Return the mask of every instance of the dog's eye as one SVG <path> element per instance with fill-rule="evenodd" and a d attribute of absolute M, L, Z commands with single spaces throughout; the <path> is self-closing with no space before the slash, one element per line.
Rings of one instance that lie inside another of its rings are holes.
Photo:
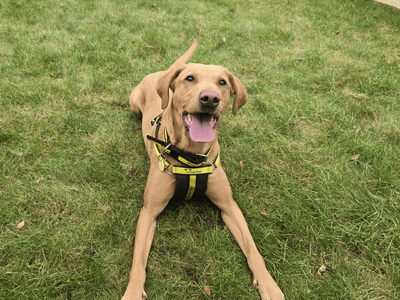
<path fill-rule="evenodd" d="M 219 83 L 220 86 L 224 86 L 227 85 L 226 81 L 224 80 L 220 80 Z"/>
<path fill-rule="evenodd" d="M 185 79 L 185 81 L 192 82 L 194 81 L 194 77 L 192 76 L 187 76 Z"/>

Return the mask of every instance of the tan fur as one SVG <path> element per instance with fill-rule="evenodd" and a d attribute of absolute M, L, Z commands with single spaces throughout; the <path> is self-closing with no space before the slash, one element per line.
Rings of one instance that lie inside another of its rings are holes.
<path fill-rule="evenodd" d="M 145 270 L 156 224 L 156 218 L 166 206 L 174 193 L 175 187 L 175 177 L 159 170 L 159 162 L 155 154 L 153 143 L 147 140 L 146 135 L 154 135 L 154 129 L 151 125 L 151 120 L 165 110 L 161 122 L 161 128 L 167 127 L 173 145 L 188 152 L 197 153 L 205 153 L 212 145 L 213 149 L 209 156 L 208 165 L 217 154 L 219 150 L 217 130 L 215 128 L 215 137 L 212 142 L 200 143 L 192 141 L 182 120 L 183 112 L 195 113 L 202 112 L 199 102 L 199 94 L 205 90 L 220 94 L 220 104 L 212 112 L 218 119 L 218 125 L 221 120 L 222 115 L 227 111 L 231 96 L 235 95 L 232 111 L 235 115 L 239 108 L 247 102 L 248 96 L 245 88 L 239 80 L 225 68 L 218 66 L 198 64 L 185 64 L 197 48 L 197 38 L 188 51 L 167 70 L 148 75 L 142 81 L 132 92 L 129 101 L 131 109 L 135 114 L 142 115 L 142 126 L 145 143 L 151 164 L 144 195 L 144 203 L 140 213 L 136 230 L 132 268 L 127 289 L 122 300 L 138 300 L 147 298 L 144 288 L 146 274 Z M 254 278 L 254 284 L 258 289 L 263 300 L 281 300 L 285 297 L 267 270 L 263 259 L 257 249 L 242 213 L 233 198 L 230 186 L 223 168 L 219 166 L 214 173 L 209 175 L 208 184 L 206 195 L 221 211 L 223 219 L 245 255 Z M 185 78 L 190 75 L 196 78 L 195 82 L 188 82 Z M 180 165 L 178 161 L 168 158 L 174 165 Z M 227 84 L 222 87 L 219 83 L 222 78 Z M 162 139 L 161 135 L 157 138 Z"/>

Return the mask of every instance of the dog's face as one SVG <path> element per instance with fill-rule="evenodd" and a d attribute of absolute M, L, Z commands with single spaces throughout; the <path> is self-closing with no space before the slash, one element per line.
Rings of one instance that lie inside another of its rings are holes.
<path fill-rule="evenodd" d="M 230 96 L 235 92 L 230 81 L 227 70 L 219 66 L 213 66 L 198 64 L 188 64 L 179 74 L 172 83 L 170 87 L 174 92 L 173 100 L 171 105 L 178 111 L 182 119 L 183 125 L 187 128 L 190 138 L 196 142 L 211 142 L 215 138 L 214 131 L 218 127 L 220 118 L 226 111 L 230 102 Z"/>
<path fill-rule="evenodd" d="M 197 64 L 187 64 L 169 72 L 163 79 L 159 81 L 157 90 L 169 88 L 173 91 L 171 107 L 177 117 L 182 120 L 182 126 L 186 127 L 189 136 L 194 142 L 205 143 L 212 142 L 215 137 L 214 131 L 217 129 L 222 115 L 228 110 L 231 95 L 236 95 L 232 110 L 235 115 L 240 107 L 246 103 L 248 96 L 243 84 L 225 68 L 220 66 Z M 168 100 L 165 104 L 165 94 L 163 100 L 163 108 L 167 108 Z M 159 92 L 160 96 L 164 94 Z"/>

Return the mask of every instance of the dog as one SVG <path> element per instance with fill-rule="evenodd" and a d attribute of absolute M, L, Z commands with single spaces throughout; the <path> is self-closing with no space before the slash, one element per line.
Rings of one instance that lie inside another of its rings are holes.
<path fill-rule="evenodd" d="M 143 136 L 150 161 L 150 168 L 144 194 L 144 204 L 140 211 L 135 235 L 133 259 L 128 285 L 122 300 L 131 300 L 148 299 L 144 287 L 146 273 L 145 269 L 155 230 L 157 217 L 172 199 L 189 199 L 196 194 L 205 194 L 221 211 L 222 218 L 247 258 L 249 267 L 253 274 L 253 287 L 257 288 L 263 300 L 284 300 L 284 295 L 267 270 L 263 259 L 256 247 L 241 210 L 233 199 L 231 188 L 226 175 L 219 161 L 218 127 L 224 113 L 228 110 L 231 96 L 235 95 L 232 110 L 233 115 L 248 101 L 248 95 L 242 82 L 225 68 L 220 66 L 190 63 L 186 64 L 198 46 L 197 38 L 189 49 L 167 70 L 147 75 L 134 89 L 129 98 L 130 107 L 132 112 L 142 117 L 142 126 Z"/>

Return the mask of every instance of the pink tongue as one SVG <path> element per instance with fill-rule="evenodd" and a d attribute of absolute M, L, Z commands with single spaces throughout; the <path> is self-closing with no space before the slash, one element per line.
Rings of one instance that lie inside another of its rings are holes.
<path fill-rule="evenodd" d="M 196 117 L 192 117 L 192 124 L 189 129 L 189 134 L 191 139 L 196 142 L 209 142 L 213 141 L 215 136 L 213 131 L 212 124 L 210 124 L 210 120 L 205 120 L 204 122 L 200 122 Z"/>

